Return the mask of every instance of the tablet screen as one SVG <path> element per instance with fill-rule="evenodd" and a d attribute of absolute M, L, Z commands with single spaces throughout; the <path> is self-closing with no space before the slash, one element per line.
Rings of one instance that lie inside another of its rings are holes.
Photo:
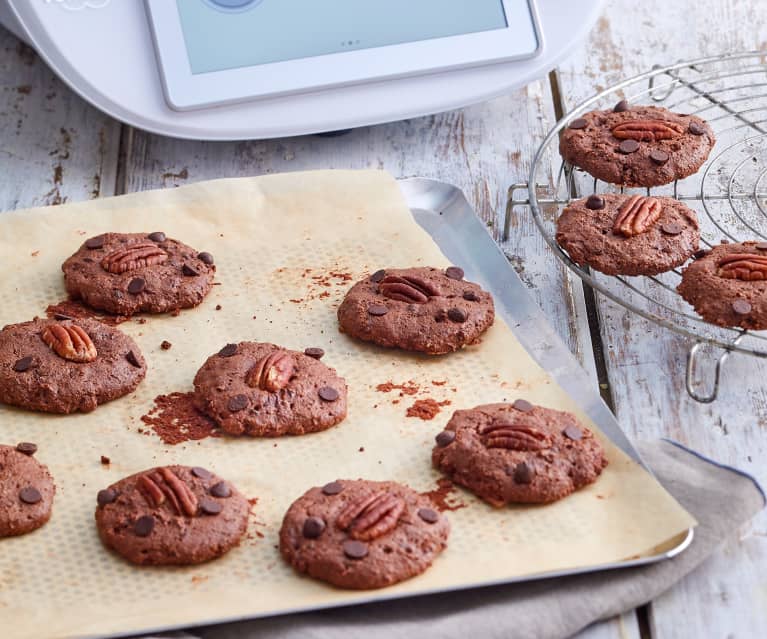
<path fill-rule="evenodd" d="M 197 74 L 357 50 L 506 28 L 507 21 L 501 0 L 176 0 L 192 73 Z"/>

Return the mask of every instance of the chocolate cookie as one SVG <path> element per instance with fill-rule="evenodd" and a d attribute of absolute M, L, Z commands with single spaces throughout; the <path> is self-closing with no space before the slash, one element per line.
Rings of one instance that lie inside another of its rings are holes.
<path fill-rule="evenodd" d="M 480 336 L 494 322 L 494 306 L 492 297 L 478 285 L 464 280 L 463 270 L 455 266 L 442 271 L 435 268 L 420 267 L 416 268 L 380 270 L 353 286 L 338 308 L 339 329 L 350 336 L 386 347 L 392 347 L 431 354 L 445 354 L 477 342 Z"/>
<path fill-rule="evenodd" d="M 229 483 L 204 468 L 173 465 L 151 469 L 123 479 L 98 493 L 95 516 L 98 532 L 103 544 L 134 564 L 145 565 L 185 565 L 198 564 L 220 557 L 239 543 L 246 530 L 249 511 L 249 501 Z"/>
<path fill-rule="evenodd" d="M 630 106 L 623 100 L 613 110 L 589 112 L 569 123 L 560 139 L 560 153 L 568 163 L 580 167 L 595 177 L 606 182 L 634 187 L 648 187 L 662 185 L 694 174 L 706 160 L 715 143 L 714 131 L 705 121 L 695 116 L 678 114 L 661 107 L 649 106 Z"/>
<path fill-rule="evenodd" d="M 140 351 L 132 339 L 115 328 L 90 319 L 60 320 L 36 319 L 28 322 L 5 326 L 0 333 L 0 402 L 31 410 L 55 413 L 90 412 L 99 405 L 131 393 L 146 375 L 146 364 Z"/>
<path fill-rule="evenodd" d="M 567 206 L 557 221 L 556 240 L 576 263 L 589 266 L 608 275 L 652 275 L 664 272 L 682 264 L 698 249 L 700 236 L 696 212 L 674 198 L 615 194 L 600 194 L 574 201 Z"/>
<path fill-rule="evenodd" d="M 446 518 L 435 509 L 431 501 L 406 486 L 393 482 L 338 480 L 321 487 L 312 488 L 291 505 L 284 518 L 280 533 L 280 550 L 285 560 L 297 571 L 343 588 L 370 589 L 389 586 L 424 572 L 432 563 L 435 557 L 446 548 L 450 527 Z"/>
<path fill-rule="evenodd" d="M 213 258 L 209 253 L 197 251 L 179 241 L 168 238 L 161 232 L 148 233 L 107 233 L 86 240 L 77 252 L 65 261 L 62 267 L 67 291 L 72 298 L 81 300 L 90 307 L 121 315 L 131 315 L 139 312 L 162 313 L 197 306 L 211 289 L 216 269 Z"/>
<path fill-rule="evenodd" d="M 677 288 L 682 297 L 707 321 L 720 326 L 732 326 L 753 330 L 767 329 L 767 242 L 750 241 L 741 243 L 727 243 L 716 246 L 684 269 L 681 282 Z"/>
<path fill-rule="evenodd" d="M 572 414 L 534 405 L 524 400 L 518 400 L 511 404 L 501 403 L 484 405 L 468 410 L 456 411 L 443 431 L 437 435 L 432 455 L 433 465 L 456 483 L 464 486 L 494 507 L 501 507 L 510 503 L 547 503 L 555 501 L 596 480 L 608 462 L 598 441 L 588 429 L 579 424 Z"/>
<path fill-rule="evenodd" d="M 47 468 L 32 458 L 38 447 L 34 444 L 25 442 L 13 447 L 0 445 L 0 538 L 26 534 L 44 525 L 50 518 L 55 489 L 53 480 Z"/>
<path fill-rule="evenodd" d="M 205 362 L 196 375 L 194 381 L 194 401 L 197 409 L 209 416 L 226 432 L 233 435 L 265 436 L 300 435 L 327 429 L 343 420 L 347 411 L 347 386 L 345 380 L 337 375 L 335 370 L 318 361 L 315 349 L 308 349 L 310 354 L 291 351 L 269 343 L 242 342 L 227 345 Z"/>

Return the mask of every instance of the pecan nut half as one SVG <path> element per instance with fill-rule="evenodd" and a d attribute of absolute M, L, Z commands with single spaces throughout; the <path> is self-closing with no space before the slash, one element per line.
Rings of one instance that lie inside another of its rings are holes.
<path fill-rule="evenodd" d="M 151 473 L 142 475 L 138 478 L 138 488 L 150 506 L 159 507 L 167 500 L 172 506 L 177 515 L 185 514 L 190 517 L 196 516 L 198 509 L 198 501 L 195 495 L 183 480 L 182 480 L 168 468 L 161 468 Z"/>
<path fill-rule="evenodd" d="M 636 236 L 647 231 L 659 218 L 662 211 L 661 202 L 655 198 L 637 195 L 633 195 L 620 208 L 613 226 L 613 232 L 628 237 Z"/>
<path fill-rule="evenodd" d="M 684 129 L 681 125 L 671 122 L 660 120 L 650 120 L 639 119 L 623 122 L 613 127 L 611 131 L 613 136 L 621 140 L 630 139 L 641 142 L 654 142 L 654 141 L 675 139 L 683 134 Z"/>
<path fill-rule="evenodd" d="M 275 392 L 284 388 L 294 375 L 296 366 L 294 359 L 288 352 L 277 350 L 259 360 L 248 372 L 246 376 L 246 383 L 252 388 L 258 388 L 271 392 Z"/>
<path fill-rule="evenodd" d="M 440 291 L 433 285 L 427 281 L 421 278 L 413 276 L 400 276 L 390 275 L 381 280 L 378 286 L 379 292 L 388 298 L 405 302 L 422 304 L 428 302 L 429 297 L 436 297 L 440 295 Z"/>
<path fill-rule="evenodd" d="M 168 254 L 154 242 L 138 242 L 115 250 L 104 256 L 101 262 L 101 266 L 107 271 L 114 274 L 119 274 L 145 267 L 163 263 L 168 259 Z"/>
<path fill-rule="evenodd" d="M 747 281 L 756 281 L 767 280 L 767 256 L 763 256 L 755 254 L 744 254 L 734 253 L 725 256 L 719 260 L 717 273 L 720 277 L 728 279 L 737 279 Z"/>
<path fill-rule="evenodd" d="M 57 324 L 51 324 L 44 329 L 41 336 L 43 341 L 55 352 L 61 357 L 67 360 L 80 363 L 93 362 L 97 357 L 97 350 L 89 335 L 81 327 L 74 324 L 65 325 Z"/>
<path fill-rule="evenodd" d="M 336 521 L 336 526 L 340 529 L 348 532 L 351 538 L 362 541 L 371 541 L 386 534 L 395 528 L 405 507 L 405 501 L 400 497 L 381 491 L 351 503 L 340 513 Z"/>
<path fill-rule="evenodd" d="M 495 422 L 481 430 L 482 440 L 486 448 L 502 448 L 519 451 L 535 451 L 550 448 L 553 442 L 551 437 L 546 433 L 529 425 L 523 423 Z"/>

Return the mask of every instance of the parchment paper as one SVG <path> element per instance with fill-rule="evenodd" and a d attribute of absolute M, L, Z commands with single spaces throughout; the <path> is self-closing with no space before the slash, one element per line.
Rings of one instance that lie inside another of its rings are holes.
<path fill-rule="evenodd" d="M 334 309 L 353 280 L 381 267 L 448 264 L 438 248 L 413 220 L 392 177 L 382 172 L 327 171 L 219 181 L 69 205 L 0 215 L 0 323 L 26 321 L 65 296 L 59 264 L 87 237 L 106 231 L 162 231 L 216 257 L 219 283 L 201 306 L 178 315 L 128 321 L 119 327 L 136 339 L 150 364 L 146 380 L 132 396 L 108 404 L 87 415 L 49 416 L 0 407 L 0 442 L 35 441 L 39 446 L 38 459 L 49 466 L 58 487 L 52 520 L 41 530 L 24 537 L 0 540 L 0 626 L 3 639 L 121 633 L 319 607 L 496 582 L 543 572 L 600 565 L 655 552 L 696 523 L 650 475 L 602 437 L 611 464 L 595 484 L 554 505 L 496 510 L 458 489 L 457 498 L 467 506 L 448 514 L 453 527 L 448 549 L 424 575 L 380 592 L 347 592 L 298 576 L 283 564 L 276 547 L 281 517 L 291 502 L 308 488 L 338 478 L 396 479 L 422 491 L 433 490 L 439 476 L 430 466 L 431 443 L 454 409 L 521 397 L 551 407 L 574 411 L 592 430 L 596 428 L 531 358 L 499 319 L 478 346 L 441 358 L 410 355 L 358 343 L 338 333 Z M 329 431 L 304 437 L 273 439 L 209 439 L 168 447 L 153 435 L 140 434 L 140 416 L 151 410 L 156 394 L 189 390 L 197 367 L 224 344 L 241 340 L 271 341 L 295 349 L 318 345 L 326 350 L 324 361 L 344 375 L 350 386 L 348 419 Z M 96 491 L 121 477 L 155 465 L 171 463 L 207 466 L 236 484 L 245 494 L 258 499 L 248 539 L 222 559 L 202 566 L 178 569 L 135 568 L 102 548 L 93 521 Z M 450 402 L 431 422 L 404 416 L 414 399 L 425 398 Z M 414 396 L 378 392 L 377 384 L 412 382 L 422 390 Z M 167 352 L 159 348 L 163 339 L 174 344 Z M 101 454 L 112 459 L 110 466 L 100 464 Z"/>

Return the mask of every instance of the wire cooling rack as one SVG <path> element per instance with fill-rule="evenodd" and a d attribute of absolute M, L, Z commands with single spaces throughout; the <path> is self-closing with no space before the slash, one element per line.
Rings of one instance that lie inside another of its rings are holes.
<path fill-rule="evenodd" d="M 717 397 L 722 366 L 732 352 L 767 358 L 767 332 L 718 327 L 704 321 L 675 291 L 682 275 L 679 268 L 660 275 L 647 277 L 607 276 L 576 264 L 555 241 L 556 220 L 569 201 L 594 193 L 619 192 L 672 196 L 696 210 L 701 224 L 701 248 L 707 248 L 723 241 L 767 240 L 767 52 L 749 52 L 705 58 L 653 69 L 601 92 L 572 110 L 550 132 L 537 152 L 527 184 L 515 184 L 510 188 L 503 238 L 508 238 L 513 207 L 527 204 L 546 242 L 567 267 L 600 293 L 629 310 L 661 326 L 691 338 L 691 347 L 687 358 L 686 385 L 688 393 L 698 402 L 713 402 Z M 677 112 L 697 115 L 708 121 L 715 130 L 717 141 L 707 161 L 696 175 L 663 187 L 648 189 L 625 189 L 599 181 L 582 171 L 561 162 L 558 152 L 559 132 L 587 110 L 612 108 L 622 98 L 633 104 L 657 104 Z M 699 359 L 701 349 L 709 345 L 724 350 L 716 361 L 709 389 L 702 390 L 696 372 L 702 368 Z"/>

